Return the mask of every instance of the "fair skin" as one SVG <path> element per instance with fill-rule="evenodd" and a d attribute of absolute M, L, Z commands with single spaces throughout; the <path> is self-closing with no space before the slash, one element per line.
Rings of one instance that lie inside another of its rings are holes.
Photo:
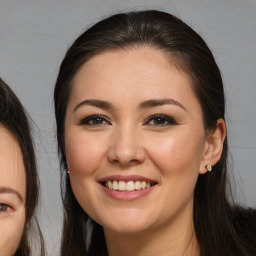
<path fill-rule="evenodd" d="M 4 127 L 0 126 L 0 200 L 0 256 L 13 256 L 19 245 L 23 231 L 25 222 L 25 206 L 26 186 L 25 171 L 23 162 L 22 153 L 18 144 L 18 143 L 11 133 Z"/>
<path fill-rule="evenodd" d="M 139 47 L 134 49 L 110 51 L 98 54 L 86 62 L 75 76 L 66 114 L 65 129 L 65 145 L 72 189 L 82 208 L 97 222 L 103 226 L 109 254 L 110 256 L 147 255 L 199 255 L 193 224 L 193 194 L 198 175 L 206 173 L 206 164 L 214 165 L 219 159 L 225 134 L 225 125 L 223 120 L 219 120 L 215 131 L 209 134 L 204 130 L 201 107 L 192 89 L 189 76 L 175 68 L 161 51 L 147 47 Z"/>

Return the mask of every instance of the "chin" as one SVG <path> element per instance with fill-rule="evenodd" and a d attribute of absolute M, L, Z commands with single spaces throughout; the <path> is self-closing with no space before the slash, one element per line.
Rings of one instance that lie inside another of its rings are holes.
<path fill-rule="evenodd" d="M 145 227 L 144 225 L 137 223 L 138 224 L 129 225 L 125 225 L 125 224 L 121 226 L 111 225 L 107 226 L 103 226 L 104 231 L 108 230 L 112 232 L 112 233 L 116 233 L 122 235 L 120 234 L 130 235 L 142 233 L 142 232 L 147 230 L 148 227 Z"/>
<path fill-rule="evenodd" d="M 100 221 L 100 225 L 102 225 L 104 230 L 109 230 L 112 232 L 123 234 L 131 234 L 140 233 L 148 229 L 152 226 L 152 219 L 150 219 L 148 215 L 147 217 L 137 213 L 138 214 L 133 214 L 129 215 L 126 213 L 127 214 L 117 215 L 112 215 L 112 218 L 108 219 L 104 219 Z"/>

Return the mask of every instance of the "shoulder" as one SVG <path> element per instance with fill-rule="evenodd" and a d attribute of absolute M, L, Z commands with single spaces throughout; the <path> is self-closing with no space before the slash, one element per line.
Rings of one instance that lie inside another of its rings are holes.
<path fill-rule="evenodd" d="M 250 252 L 255 253 L 251 255 L 256 255 L 256 213 L 256 209 L 248 208 L 244 208 L 240 206 L 236 206 L 234 209 L 233 216 L 233 225 L 235 230 L 234 230 L 237 235 L 239 239 Z"/>

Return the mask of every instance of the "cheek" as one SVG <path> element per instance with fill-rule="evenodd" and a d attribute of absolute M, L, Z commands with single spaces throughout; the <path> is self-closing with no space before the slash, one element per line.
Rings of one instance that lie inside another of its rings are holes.
<path fill-rule="evenodd" d="M 178 134 L 178 133 L 171 136 L 167 136 L 163 139 L 164 138 L 155 138 L 154 140 L 150 139 L 150 144 L 148 148 L 150 148 L 149 153 L 151 158 L 154 162 L 159 168 L 164 175 L 176 174 L 181 174 L 185 172 L 198 171 L 200 164 L 202 156 L 203 148 L 203 140 L 198 137 L 190 137 L 187 133 Z"/>
<path fill-rule="evenodd" d="M 159 204 L 163 206 L 162 212 L 164 217 L 162 219 L 168 218 L 174 214 L 179 210 L 189 205 L 193 201 L 194 189 L 198 178 L 200 162 L 201 162 L 201 156 L 202 144 L 201 140 L 188 140 L 188 136 L 179 136 L 175 134 L 177 136 L 169 136 L 162 140 L 157 139 L 147 148 L 150 148 L 149 155 L 160 177 L 160 184 L 162 188 L 162 197 L 158 198 Z M 157 145 L 159 146 L 153 146 L 153 144 Z"/>
<path fill-rule="evenodd" d="M 23 233 L 25 220 L 25 208 L 18 213 L 12 216 L 0 217 L 0 231 L 1 229 L 0 236 L 0 255 L 3 256 L 7 256 L 14 255 L 15 252 L 19 246 L 21 238 Z"/>
<path fill-rule="evenodd" d="M 71 173 L 75 175 L 86 175 L 84 176 L 90 175 L 96 170 L 100 161 L 103 157 L 105 153 L 104 145 L 104 141 L 98 139 L 93 136 L 86 135 L 80 136 L 73 136 L 72 137 L 66 136 L 66 155 L 69 168 Z M 105 146 L 106 148 L 106 143 Z"/>

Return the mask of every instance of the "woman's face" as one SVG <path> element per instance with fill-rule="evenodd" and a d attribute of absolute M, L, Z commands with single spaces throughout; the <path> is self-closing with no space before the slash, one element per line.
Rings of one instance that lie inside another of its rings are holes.
<path fill-rule="evenodd" d="M 75 77 L 67 110 L 65 124 L 65 139 L 66 155 L 69 168 L 71 184 L 75 196 L 82 207 L 94 220 L 102 225 L 104 229 L 116 232 L 137 232 L 151 230 L 168 225 L 179 219 L 192 219 L 193 193 L 200 169 L 204 170 L 206 163 L 204 157 L 204 153 L 207 147 L 206 135 L 203 126 L 202 113 L 200 105 L 192 89 L 189 76 L 172 66 L 162 51 L 144 47 L 135 49 L 108 51 L 93 57 L 83 65 Z"/>
<path fill-rule="evenodd" d="M 24 228 L 25 218 L 25 204 L 26 188 L 25 171 L 23 162 L 22 153 L 18 144 L 18 143 L 10 132 L 2 126 L 0 126 L 0 197 L 0 256 L 9 256 L 14 255 L 19 245 Z"/>

